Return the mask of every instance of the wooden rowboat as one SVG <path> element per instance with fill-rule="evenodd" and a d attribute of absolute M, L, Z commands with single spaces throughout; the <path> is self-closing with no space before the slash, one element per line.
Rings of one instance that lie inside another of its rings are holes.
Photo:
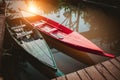
<path fill-rule="evenodd" d="M 59 50 L 61 50 L 69 55 L 73 57 L 77 57 L 77 59 L 81 58 L 81 60 L 83 59 L 87 60 L 83 62 L 88 63 L 92 63 L 92 59 L 91 61 L 90 58 L 88 59 L 88 55 L 86 54 L 81 53 L 81 51 L 89 52 L 89 53 L 102 56 L 112 58 L 116 57 L 112 54 L 107 53 L 93 43 L 89 40 L 80 34 L 71 30 L 65 26 L 63 26 L 63 25 L 56 22 L 43 16 L 39 15 L 34 16 L 30 17 L 24 17 L 24 16 L 23 14 L 24 19 L 34 26 L 34 27 L 38 29 L 45 39 L 49 45 L 51 45 Z M 75 53 L 71 54 L 71 52 L 72 51 Z M 85 58 L 86 56 L 87 58 Z"/>
<path fill-rule="evenodd" d="M 48 71 L 49 72 L 48 76 L 49 75 L 53 76 L 53 74 L 55 78 L 55 76 L 64 75 L 60 72 L 59 74 L 59 70 L 56 65 L 54 58 L 50 49 L 46 43 L 44 39 L 40 33 L 34 28 L 33 27 L 33 26 L 24 21 L 25 20 L 21 18 L 13 19 L 7 18 L 6 21 L 6 28 L 11 37 L 13 41 L 16 45 L 14 47 L 17 45 L 17 48 L 21 50 L 22 51 L 24 51 L 24 53 L 28 53 L 23 55 L 27 55 L 27 58 L 34 63 L 38 65 L 36 66 L 39 66 L 39 69 L 43 69 L 44 72 Z"/>

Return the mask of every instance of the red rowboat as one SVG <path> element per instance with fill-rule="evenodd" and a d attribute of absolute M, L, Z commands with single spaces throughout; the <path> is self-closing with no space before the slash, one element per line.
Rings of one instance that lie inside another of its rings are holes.
<path fill-rule="evenodd" d="M 43 35 L 48 36 L 47 38 L 45 37 L 47 42 L 50 42 L 47 44 L 54 43 L 54 45 L 60 46 L 57 43 L 58 42 L 70 47 L 71 48 L 81 51 L 83 51 L 91 53 L 98 55 L 107 57 L 112 58 L 116 57 L 112 54 L 107 53 L 93 43 L 89 40 L 80 34 L 71 30 L 65 26 L 45 17 L 38 15 L 30 17 L 25 17 L 25 21 L 26 20 L 35 27 L 37 27 L 37 28 Z M 55 45 L 55 42 L 54 41 L 57 41 Z M 76 54 L 75 52 L 74 54 Z M 80 52 L 79 54 L 81 54 Z M 50 40 L 51 39 L 53 40 Z"/>

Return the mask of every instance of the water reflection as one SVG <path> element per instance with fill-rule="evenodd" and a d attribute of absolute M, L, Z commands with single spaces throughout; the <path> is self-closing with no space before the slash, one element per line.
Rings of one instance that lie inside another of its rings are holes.
<path fill-rule="evenodd" d="M 82 12 L 79 10 L 77 10 L 77 13 L 73 13 L 70 15 L 69 16 L 69 17 L 64 16 L 66 17 L 65 22 L 64 20 L 62 24 L 69 27 L 71 29 L 75 31 L 80 33 L 83 32 L 89 31 L 89 27 L 90 27 L 89 23 L 85 22 L 83 18 L 84 14 L 84 12 Z M 65 11 L 65 13 L 66 13 L 66 12 Z M 62 19 L 61 18 L 61 20 L 62 20 Z"/>
<path fill-rule="evenodd" d="M 4 53 L 2 65 L 3 69 L 2 67 L 4 78 L 6 80 L 35 80 L 33 79 L 37 80 L 41 80 L 39 79 L 45 80 L 49 80 L 49 78 L 48 78 L 35 69 L 24 57 L 23 55 L 22 57 L 20 51 L 16 50 L 16 52 L 10 50 L 9 52 L 5 53 Z"/>
<path fill-rule="evenodd" d="M 116 19 L 116 15 L 110 15 L 110 13 L 106 13 L 102 10 L 97 8 L 89 7 L 88 9 L 88 6 L 85 10 L 84 17 L 85 21 L 89 23 L 90 25 L 91 26 L 89 31 L 87 32 L 82 33 L 83 35 L 87 37 L 99 46 L 106 51 L 110 53 L 114 53 L 115 55 L 119 55 L 118 53 L 120 52 L 118 47 L 119 46 L 115 44 L 120 42 L 120 37 L 119 39 L 120 34 L 118 34 L 120 27 L 119 29 L 120 24 L 118 20 Z M 115 50 L 116 48 L 116 52 Z"/>

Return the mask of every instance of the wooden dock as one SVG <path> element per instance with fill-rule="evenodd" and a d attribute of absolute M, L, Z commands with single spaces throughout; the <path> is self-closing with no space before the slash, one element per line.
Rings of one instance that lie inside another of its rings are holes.
<path fill-rule="evenodd" d="M 120 80 L 120 56 L 118 57 L 117 57 L 113 59 L 111 59 L 107 61 L 97 64 L 93 66 L 88 67 L 78 71 L 68 74 L 64 76 L 58 77 L 51 80 Z"/>

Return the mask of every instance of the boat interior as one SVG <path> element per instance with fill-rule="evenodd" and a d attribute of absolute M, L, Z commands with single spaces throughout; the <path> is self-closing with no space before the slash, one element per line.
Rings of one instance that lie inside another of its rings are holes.
<path fill-rule="evenodd" d="M 11 24 L 11 26 L 9 26 L 9 28 L 13 36 L 19 41 L 29 42 L 32 41 L 39 39 L 39 37 L 36 33 L 35 29 L 31 27 L 30 26 L 30 25 L 23 23 L 20 19 L 19 22 L 16 22 L 15 20 L 15 24 Z M 41 39 L 42 39 L 42 38 L 41 37 Z"/>
<path fill-rule="evenodd" d="M 62 39 L 66 36 L 67 36 L 68 33 L 64 30 L 62 29 L 64 28 L 60 28 L 56 26 L 54 26 L 42 20 L 41 21 L 35 22 L 32 24 L 39 29 L 39 30 L 49 34 L 54 37 L 58 39 Z M 58 26 L 59 26 L 59 25 L 58 24 Z"/>
<path fill-rule="evenodd" d="M 73 32 L 73 31 L 66 27 L 61 24 L 58 23 L 50 19 L 46 18 L 42 16 L 34 16 L 32 17 L 27 17 L 26 20 L 27 20 L 38 29 L 41 31 L 46 33 L 57 39 L 62 39 L 66 36 L 72 32 Z"/>
<path fill-rule="evenodd" d="M 44 63 L 48 64 L 49 65 L 54 66 L 54 61 L 52 55 L 51 57 L 51 52 L 47 45 L 42 37 L 33 26 L 29 24 L 24 22 L 25 21 L 19 20 L 15 20 L 11 22 L 8 24 L 13 23 L 8 27 L 12 35 L 20 44 L 23 48 L 33 56 Z"/>

